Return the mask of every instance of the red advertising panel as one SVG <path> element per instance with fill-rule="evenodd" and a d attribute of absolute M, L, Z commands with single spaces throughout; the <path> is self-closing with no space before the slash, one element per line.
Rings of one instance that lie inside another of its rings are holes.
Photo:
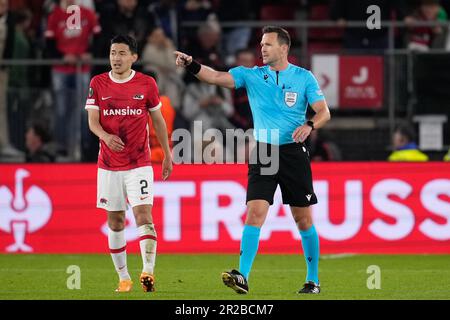
<path fill-rule="evenodd" d="M 383 104 L 383 57 L 379 56 L 339 56 L 339 105 L 341 109 L 349 108 L 353 109 L 357 108 L 366 109 L 368 108 L 377 109 L 381 108 Z"/>
<path fill-rule="evenodd" d="M 321 253 L 450 253 L 450 163 L 367 163 L 322 163 L 313 165 L 314 185 L 319 203 L 313 207 L 314 222 L 320 237 Z M 95 208 L 96 198 L 96 165 L 60 164 L 56 165 L 0 165 L 0 252 L 67 253 L 107 253 L 107 229 L 105 212 Z M 177 165 L 169 181 L 161 182 L 161 167 L 155 166 L 155 197 L 153 213 L 158 235 L 158 252 L 163 253 L 206 253 L 210 252 L 233 253 L 238 252 L 245 214 L 245 200 L 247 171 L 245 165 Z M 297 253 L 301 250 L 300 237 L 287 206 L 282 205 L 280 193 L 277 189 L 274 204 L 261 231 L 260 253 Z M 137 232 L 131 210 L 127 211 L 128 220 L 126 231 L 129 252 L 138 252 Z"/>

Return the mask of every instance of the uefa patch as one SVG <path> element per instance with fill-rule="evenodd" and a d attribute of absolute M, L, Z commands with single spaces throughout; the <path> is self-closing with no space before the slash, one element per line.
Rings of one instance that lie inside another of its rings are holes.
<path fill-rule="evenodd" d="M 140 100 L 144 99 L 144 95 L 141 94 L 137 94 L 133 96 L 133 99 Z"/>
<path fill-rule="evenodd" d="M 297 95 L 299 95 L 295 92 L 285 92 L 284 98 L 285 102 L 288 107 L 293 107 L 295 104 L 297 100 Z"/>
<path fill-rule="evenodd" d="M 92 87 L 89 87 L 88 97 L 91 98 L 93 96 L 94 92 Z"/>

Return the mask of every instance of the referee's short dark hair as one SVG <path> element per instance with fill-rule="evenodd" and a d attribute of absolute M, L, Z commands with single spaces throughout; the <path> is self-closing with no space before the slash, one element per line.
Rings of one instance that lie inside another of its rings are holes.
<path fill-rule="evenodd" d="M 111 45 L 115 43 L 119 43 L 128 45 L 130 50 L 132 54 L 136 54 L 138 53 L 137 42 L 132 36 L 126 35 L 118 35 L 114 37 L 113 37 L 111 41 Z"/>
<path fill-rule="evenodd" d="M 277 39 L 280 45 L 284 44 L 288 45 L 289 49 L 291 45 L 291 39 L 288 31 L 280 27 L 274 26 L 267 26 L 263 27 L 262 32 L 263 34 L 270 33 L 276 33 L 277 35 Z"/>

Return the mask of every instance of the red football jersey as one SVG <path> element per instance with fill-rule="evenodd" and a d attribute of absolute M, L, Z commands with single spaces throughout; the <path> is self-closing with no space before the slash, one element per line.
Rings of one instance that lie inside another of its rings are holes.
<path fill-rule="evenodd" d="M 57 5 L 48 17 L 47 29 L 45 32 L 45 37 L 55 39 L 57 48 L 63 55 L 67 54 L 80 55 L 88 52 L 90 39 L 93 34 L 97 34 L 101 32 L 101 28 L 98 22 L 95 12 L 84 7 L 80 7 L 79 16 L 80 14 L 80 28 L 68 28 L 68 22 L 73 20 L 73 13 L 71 12 L 67 13 L 62 7 Z M 54 65 L 55 70 L 62 72 L 72 73 L 76 72 L 76 66 L 58 65 Z M 89 71 L 90 67 L 86 65 L 82 67 L 82 71 L 85 72 Z"/>
<path fill-rule="evenodd" d="M 128 170 L 139 167 L 151 165 L 148 132 L 148 111 L 155 111 L 161 108 L 157 84 L 153 78 L 133 70 L 128 78 L 121 80 L 113 79 L 111 72 L 102 74 L 92 77 L 85 109 L 95 109 L 100 111 L 100 124 L 107 133 L 117 135 L 125 143 L 125 148 L 120 152 L 113 152 L 101 139 L 98 161 L 98 166 L 103 169 L 116 171 L 123 170 Z"/>

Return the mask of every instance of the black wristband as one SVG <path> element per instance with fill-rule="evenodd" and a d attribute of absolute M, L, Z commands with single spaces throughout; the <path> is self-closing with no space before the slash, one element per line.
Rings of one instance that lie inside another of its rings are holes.
<path fill-rule="evenodd" d="M 309 120 L 305 123 L 312 128 L 312 130 L 316 129 L 314 127 L 314 122 L 310 120 Z"/>
<path fill-rule="evenodd" d="M 195 75 L 199 73 L 201 68 L 201 64 L 196 61 L 197 60 L 192 60 L 192 61 L 187 67 L 186 65 L 186 70 Z"/>

